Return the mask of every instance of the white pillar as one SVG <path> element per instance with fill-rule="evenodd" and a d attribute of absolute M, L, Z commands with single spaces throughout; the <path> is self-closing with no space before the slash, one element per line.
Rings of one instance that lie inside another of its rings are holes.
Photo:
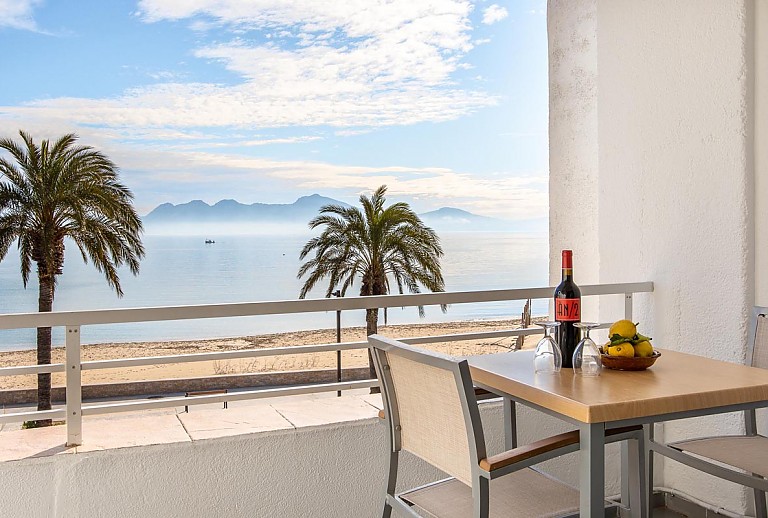
<path fill-rule="evenodd" d="M 634 317 L 657 346 L 729 361 L 744 361 L 747 317 L 756 295 L 768 282 L 768 276 L 756 275 L 768 256 L 768 221 L 765 216 L 768 187 L 760 156 L 755 156 L 755 136 L 761 137 L 762 120 L 755 129 L 754 92 L 754 1 L 762 8 L 767 0 L 605 0 L 569 2 L 550 0 L 550 234 L 552 269 L 561 248 L 571 243 L 587 243 L 590 249 L 575 253 L 575 267 L 596 277 L 589 280 L 602 283 L 650 280 L 656 284 L 654 294 L 634 297 Z M 661 465 L 659 483 L 738 512 L 744 512 L 744 490 L 668 462 Z M 740 431 L 739 419 L 721 418 L 677 422 L 664 425 L 663 439 Z M 623 299 L 600 301 L 600 320 L 623 316 Z M 590 266 L 576 266 L 578 256 L 589 258 Z M 586 124 L 595 109 L 596 130 Z M 575 197 L 587 197 L 592 205 L 573 202 Z M 582 31 L 589 20 L 590 31 Z"/>

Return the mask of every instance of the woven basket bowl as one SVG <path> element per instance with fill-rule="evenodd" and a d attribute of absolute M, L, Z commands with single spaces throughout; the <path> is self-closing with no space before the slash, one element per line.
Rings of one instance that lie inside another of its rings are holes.
<path fill-rule="evenodd" d="M 654 351 L 650 357 L 628 357 L 610 356 L 604 353 L 600 355 L 603 367 L 614 370 L 637 371 L 644 370 L 652 366 L 661 355 L 660 351 Z"/>

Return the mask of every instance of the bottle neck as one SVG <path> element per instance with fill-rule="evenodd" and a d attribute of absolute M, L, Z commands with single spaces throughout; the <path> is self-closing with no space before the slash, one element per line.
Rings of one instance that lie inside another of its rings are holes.
<path fill-rule="evenodd" d="M 561 265 L 562 269 L 562 281 L 573 281 L 573 262 L 572 258 L 573 256 L 571 250 L 562 250 L 562 261 Z"/>

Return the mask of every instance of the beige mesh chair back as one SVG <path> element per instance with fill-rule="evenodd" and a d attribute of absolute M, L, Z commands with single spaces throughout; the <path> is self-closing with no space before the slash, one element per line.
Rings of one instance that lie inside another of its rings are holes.
<path fill-rule="evenodd" d="M 383 512 L 385 518 L 396 508 L 408 515 L 447 518 L 530 516 L 558 516 L 578 511 L 579 500 L 578 491 L 528 467 L 578 449 L 578 431 L 551 438 L 488 458 L 486 454 L 483 431 L 468 364 L 433 352 L 410 347 L 400 342 L 373 334 L 368 340 L 381 386 L 390 445 L 389 474 Z M 407 451 L 445 472 L 452 477 L 400 494 L 395 494 L 400 451 Z"/>
<path fill-rule="evenodd" d="M 760 518 L 768 518 L 768 511 L 766 505 L 766 492 L 768 488 L 768 438 L 758 433 L 755 410 L 746 410 L 744 414 L 745 420 L 745 435 L 737 435 L 707 437 L 666 444 L 651 442 L 650 448 L 655 452 L 715 476 L 752 488 L 754 492 L 755 517 Z M 768 369 L 768 307 L 755 307 L 750 319 L 749 326 L 746 364 L 754 367 Z"/>
<path fill-rule="evenodd" d="M 468 369 L 466 362 L 459 363 L 448 357 L 435 353 L 429 354 L 383 338 L 375 340 L 374 355 L 380 368 L 379 377 L 382 385 L 386 411 L 396 419 L 396 424 L 391 431 L 394 444 L 399 448 L 410 452 L 468 485 L 472 484 L 472 464 L 477 464 L 478 459 L 486 456 L 482 429 L 479 425 L 479 414 Z"/>

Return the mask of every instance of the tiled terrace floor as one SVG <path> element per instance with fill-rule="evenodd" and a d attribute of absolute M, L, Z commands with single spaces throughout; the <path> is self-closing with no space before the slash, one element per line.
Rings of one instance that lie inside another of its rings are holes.
<path fill-rule="evenodd" d="M 191 405 L 187 414 L 183 407 L 83 417 L 83 445 L 66 449 L 66 426 L 56 426 L 31 430 L 7 429 L 0 433 L 0 462 L 56 455 L 147 445 L 194 441 L 227 436 L 314 426 L 376 417 L 381 406 L 381 396 L 370 395 L 367 390 L 348 391 L 338 398 L 334 393 L 280 397 L 261 400 L 229 402 L 229 409 L 223 409 L 221 404 Z"/>

